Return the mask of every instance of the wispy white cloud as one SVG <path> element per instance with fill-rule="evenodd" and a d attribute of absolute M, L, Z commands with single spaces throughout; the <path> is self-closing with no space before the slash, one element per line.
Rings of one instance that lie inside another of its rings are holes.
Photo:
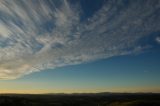
<path fill-rule="evenodd" d="M 160 43 L 160 37 L 157 37 L 156 39 L 157 43 Z"/>
<path fill-rule="evenodd" d="M 122 0 L 114 1 L 113 0 L 105 1 L 103 5 L 99 10 L 94 13 L 92 17 L 89 17 L 81 21 L 82 10 L 81 6 L 76 6 L 70 3 L 70 1 L 64 0 L 54 1 L 44 0 L 40 0 L 36 1 L 36 3 L 32 0 L 7 0 L 3 1 L 0 1 L 0 79 L 14 79 L 33 72 L 42 70 L 64 66 L 66 65 L 77 64 L 115 56 L 136 53 L 142 51 L 146 47 L 141 45 L 140 40 L 151 35 L 151 33 L 156 32 L 160 30 L 160 21 L 159 23 L 160 15 L 157 10 L 160 8 L 160 1 L 156 0 L 155 1 L 147 0 L 146 1 L 140 0 L 129 0 L 127 3 Z"/>

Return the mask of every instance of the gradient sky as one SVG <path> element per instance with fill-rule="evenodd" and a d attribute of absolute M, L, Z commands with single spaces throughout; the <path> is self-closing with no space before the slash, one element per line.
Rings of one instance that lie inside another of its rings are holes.
<path fill-rule="evenodd" d="M 75 92 L 79 93 L 84 92 L 160 92 L 160 20 L 160 0 L 4 0 L 0 0 L 0 93 L 71 93 Z"/>

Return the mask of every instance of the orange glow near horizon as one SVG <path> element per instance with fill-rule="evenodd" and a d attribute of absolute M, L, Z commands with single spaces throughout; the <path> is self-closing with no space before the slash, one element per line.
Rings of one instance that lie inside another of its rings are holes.
<path fill-rule="evenodd" d="M 158 88 L 107 88 L 109 89 L 105 88 L 107 89 L 75 89 L 77 90 L 73 89 L 40 89 L 42 90 L 38 89 L 31 89 L 33 90 L 29 89 L 25 90 L 17 89 L 12 89 L 14 90 L 8 89 L 9 90 L 5 89 L 0 89 L 0 93 L 2 94 L 9 93 L 24 94 L 40 94 L 55 93 L 93 93 L 108 92 L 115 92 L 130 93 L 134 93 L 141 92 L 145 93 L 146 91 L 146 93 L 150 92 L 155 93 L 160 93 L 160 89 Z"/>

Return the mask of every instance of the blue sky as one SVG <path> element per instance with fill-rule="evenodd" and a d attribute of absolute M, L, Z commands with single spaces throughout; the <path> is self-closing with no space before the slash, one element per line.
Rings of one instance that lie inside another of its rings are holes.
<path fill-rule="evenodd" d="M 109 0 L 54 0 L 18 0 L 20 1 L 12 0 L 8 0 L 4 1 L 0 1 L 0 80 L 1 87 L 0 92 L 32 93 L 69 92 L 67 93 L 76 92 L 103 92 L 107 91 L 112 92 L 160 92 L 160 77 L 159 79 L 160 71 L 160 21 L 159 23 L 160 15 L 159 11 L 160 7 L 160 1 L 158 0 Z"/>

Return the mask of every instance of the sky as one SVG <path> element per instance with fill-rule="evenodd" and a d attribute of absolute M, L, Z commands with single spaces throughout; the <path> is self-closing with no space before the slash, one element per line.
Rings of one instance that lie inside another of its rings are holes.
<path fill-rule="evenodd" d="M 160 22 L 160 0 L 0 0 L 0 93 L 75 93 L 98 92 L 160 92 Z"/>

